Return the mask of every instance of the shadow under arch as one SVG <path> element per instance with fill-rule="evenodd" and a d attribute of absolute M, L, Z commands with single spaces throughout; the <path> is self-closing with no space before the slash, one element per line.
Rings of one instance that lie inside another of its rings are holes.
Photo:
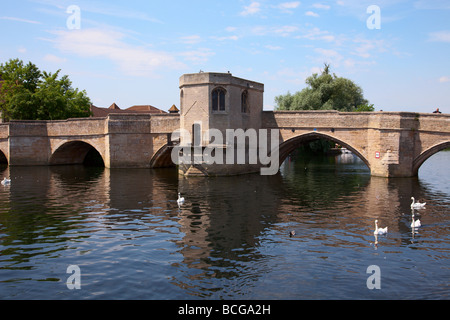
<path fill-rule="evenodd" d="M 167 144 L 163 146 L 155 153 L 150 162 L 150 168 L 164 168 L 175 167 L 175 165 L 173 161 L 172 160 L 172 155 L 171 155 L 173 148 L 174 147 Z"/>
<path fill-rule="evenodd" d="M 99 166 L 104 166 L 104 160 L 102 156 L 95 147 L 88 143 L 81 141 L 77 141 L 64 142 L 52 155 L 49 164 L 52 165 L 70 165 L 83 164 Z"/>
<path fill-rule="evenodd" d="M 418 173 L 419 169 L 424 162 L 429 158 L 440 151 L 444 150 L 445 149 L 450 148 L 450 141 L 449 141 L 437 144 L 422 152 L 418 157 L 414 159 L 413 164 L 413 171 L 412 171 L 414 176 L 418 176 Z"/>
<path fill-rule="evenodd" d="M 280 144 L 279 151 L 280 165 L 284 162 L 290 153 L 304 144 L 315 140 L 322 139 L 329 140 L 334 142 L 346 148 L 359 157 L 365 164 L 370 170 L 370 165 L 367 159 L 357 150 L 347 143 L 332 136 L 326 134 L 315 132 L 303 134 L 291 138 Z"/>
<path fill-rule="evenodd" d="M 8 160 L 5 154 L 1 149 L 0 151 L 0 165 L 8 165 Z"/>

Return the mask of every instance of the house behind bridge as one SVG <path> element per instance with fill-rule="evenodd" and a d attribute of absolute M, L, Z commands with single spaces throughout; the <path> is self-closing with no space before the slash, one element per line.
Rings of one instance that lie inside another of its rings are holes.
<path fill-rule="evenodd" d="M 99 107 L 92 105 L 91 106 L 92 117 L 97 117 L 102 118 L 106 117 L 110 114 L 126 114 L 124 113 L 131 114 L 163 114 L 168 113 L 160 109 L 150 105 L 136 105 L 126 109 L 122 109 L 114 102 L 109 108 L 105 108 Z M 171 109 L 172 111 L 174 106 L 173 105 Z"/>

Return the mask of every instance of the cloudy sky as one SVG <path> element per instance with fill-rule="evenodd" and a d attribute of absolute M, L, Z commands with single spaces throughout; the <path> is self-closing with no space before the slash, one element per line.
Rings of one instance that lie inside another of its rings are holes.
<path fill-rule="evenodd" d="M 59 69 L 70 77 L 74 86 L 86 90 L 94 105 L 108 108 L 114 101 L 122 108 L 140 104 L 149 104 L 167 111 L 172 104 L 179 106 L 179 78 L 182 74 L 202 71 L 215 72 L 230 72 L 235 76 L 265 83 L 264 108 L 272 111 L 276 95 L 299 91 L 305 87 L 305 79 L 313 73 L 320 71 L 324 63 L 331 63 L 331 72 L 354 81 L 363 88 L 365 96 L 378 110 L 430 112 L 439 107 L 444 113 L 450 113 L 450 0 L 382 0 L 294 1 L 242 0 L 140 1 L 82 0 L 19 0 L 15 1 L 2 1 L 0 12 L 0 63 L 15 58 L 33 62 L 42 70 L 55 71 Z"/>

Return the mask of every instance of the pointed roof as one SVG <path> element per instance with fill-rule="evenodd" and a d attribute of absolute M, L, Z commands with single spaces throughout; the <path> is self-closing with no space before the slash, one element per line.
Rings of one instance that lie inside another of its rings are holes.
<path fill-rule="evenodd" d="M 121 110 L 115 102 L 107 109 L 117 110 Z"/>
<path fill-rule="evenodd" d="M 170 113 L 178 113 L 179 111 L 179 109 L 174 105 L 172 105 L 172 106 L 169 110 Z"/>

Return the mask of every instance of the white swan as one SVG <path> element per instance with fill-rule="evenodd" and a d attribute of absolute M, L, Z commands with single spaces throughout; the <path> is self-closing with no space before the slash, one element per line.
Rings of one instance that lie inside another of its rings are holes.
<path fill-rule="evenodd" d="M 421 227 L 421 223 L 419 219 L 418 220 L 414 220 L 414 210 L 412 213 L 412 219 L 411 228 L 416 228 Z"/>
<path fill-rule="evenodd" d="M 411 228 L 416 228 L 421 227 L 421 223 L 420 220 L 414 220 L 416 221 L 412 220 L 414 221 L 411 223 Z"/>
<path fill-rule="evenodd" d="M 388 227 L 382 228 L 378 228 L 378 224 L 377 226 L 378 220 L 375 220 L 375 229 L 374 234 L 378 235 L 381 234 L 386 234 L 388 231 Z"/>
<path fill-rule="evenodd" d="M 11 184 L 11 180 L 6 178 L 5 176 L 4 178 L 1 182 L 2 185 L 7 186 L 5 185 L 9 185 Z"/>
<path fill-rule="evenodd" d="M 180 206 L 182 204 L 185 202 L 185 198 L 180 196 L 182 195 L 179 193 L 178 192 L 178 197 L 177 202 Z"/>
<path fill-rule="evenodd" d="M 424 208 L 426 204 L 427 203 L 423 203 L 415 202 L 415 198 L 413 197 L 411 197 L 412 202 L 411 204 L 411 208 L 420 209 L 420 208 Z"/>

